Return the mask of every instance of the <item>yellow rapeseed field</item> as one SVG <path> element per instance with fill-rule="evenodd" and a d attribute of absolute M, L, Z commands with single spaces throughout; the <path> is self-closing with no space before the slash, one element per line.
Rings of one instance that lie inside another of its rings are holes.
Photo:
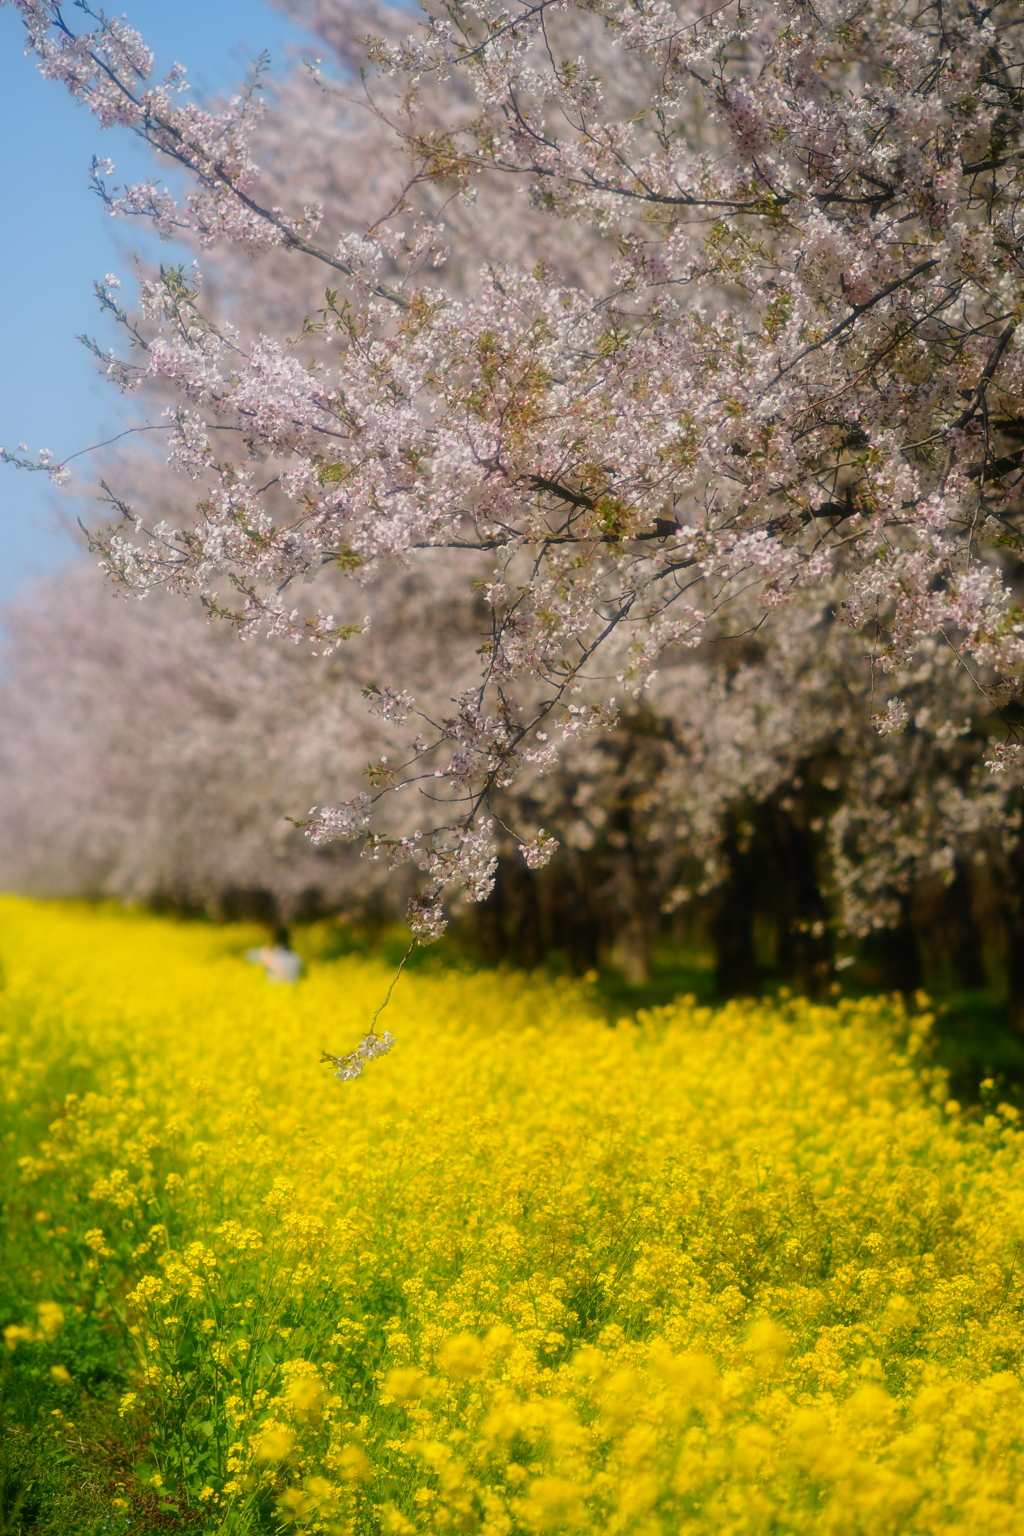
<path fill-rule="evenodd" d="M 1012 1107 L 966 1116 L 919 1058 L 929 1021 L 890 1002 L 679 1004 L 609 1028 L 583 988 L 508 975 L 417 972 L 402 979 L 385 1019 L 398 1045 L 354 1082 L 336 1082 L 319 1053 L 352 1050 L 391 979 L 383 964 L 352 957 L 315 966 L 295 987 L 275 986 L 241 957 L 251 932 L 9 898 L 0 902 L 5 1130 L 18 1182 L 11 1209 L 30 1213 L 37 1295 L 8 1329 L 9 1349 L 57 1339 L 63 1317 L 90 1307 L 130 1339 L 134 1373 L 119 1405 L 126 1437 L 136 1437 L 149 1483 L 201 1511 L 196 1533 L 300 1532 L 660 1535 L 995 1536 L 1022 1530 L 1024 1141 Z"/>

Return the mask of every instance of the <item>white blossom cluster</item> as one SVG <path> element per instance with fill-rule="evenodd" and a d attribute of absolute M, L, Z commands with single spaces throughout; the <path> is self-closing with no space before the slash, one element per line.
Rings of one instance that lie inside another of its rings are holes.
<path fill-rule="evenodd" d="M 385 1031 L 382 1036 L 370 1031 L 353 1052 L 345 1056 L 338 1056 L 324 1052 L 321 1059 L 334 1065 L 336 1070 L 333 1075 L 341 1081 L 351 1081 L 361 1076 L 366 1063 L 390 1052 L 397 1042 L 390 1032 Z"/>

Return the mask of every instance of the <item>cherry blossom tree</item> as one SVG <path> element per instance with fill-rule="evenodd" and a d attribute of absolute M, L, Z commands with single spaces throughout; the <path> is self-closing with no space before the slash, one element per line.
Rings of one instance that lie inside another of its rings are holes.
<path fill-rule="evenodd" d="M 392 732 L 366 708 L 367 681 L 412 631 L 418 640 L 404 655 L 407 678 L 427 701 L 438 701 L 438 675 L 451 680 L 451 651 L 471 653 L 474 611 L 458 613 L 447 573 L 426 563 L 388 583 L 385 604 L 375 588 L 335 591 L 340 605 L 356 599 L 376 620 L 357 653 L 345 648 L 326 660 L 292 647 L 244 645 L 229 627 L 210 623 L 199 604 L 155 592 L 144 605 L 118 601 L 87 567 L 53 578 L 8 611 L 0 684 L 0 883 L 48 895 L 99 896 L 266 918 L 280 926 L 341 908 L 352 918 L 398 915 L 386 860 L 360 859 L 352 848 L 312 847 L 294 824 L 295 811 L 306 811 L 313 795 L 358 783 L 365 764 L 386 762 Z M 393 796 L 386 804 L 391 837 L 414 831 L 409 805 Z M 443 605 L 447 613 L 443 632 L 430 618 Z"/>
<path fill-rule="evenodd" d="M 117 189 L 98 165 L 97 186 L 112 210 L 213 249 L 254 255 L 274 271 L 305 264 L 292 292 L 331 285 L 308 315 L 289 313 L 285 287 L 267 328 L 204 298 L 199 274 L 172 267 L 143 281 L 138 321 L 106 283 L 100 298 L 128 329 L 128 355 L 104 358 L 116 383 L 164 392 L 171 464 L 195 484 L 194 518 L 154 521 L 114 493 L 119 525 L 94 537 L 109 572 L 134 592 L 194 591 L 211 615 L 336 657 L 363 622 L 335 599 L 338 579 L 382 584 L 439 557 L 486 610 L 476 671 L 442 709 L 383 673 L 371 703 L 405 735 L 358 793 L 309 815 L 311 843 L 368 836 L 372 851 L 422 872 L 410 917 L 423 941 L 441 931 L 445 890 L 479 901 L 491 889 L 501 834 L 539 866 L 555 845 L 527 815 L 572 763 L 603 762 L 597 730 L 646 707 L 673 725 L 650 812 L 651 842 L 692 847 L 711 876 L 728 840 L 726 806 L 775 794 L 813 757 L 842 763 L 843 807 L 825 821 L 834 878 L 854 930 L 882 920 L 925 866 L 942 874 L 1005 813 L 1005 788 L 1021 765 L 1016 729 L 1024 640 L 1016 594 L 1022 454 L 1021 61 L 1016 8 L 762 5 L 448 5 L 418 25 L 381 10 L 361 91 L 312 76 L 306 83 L 388 163 L 379 203 L 355 224 L 326 199 L 288 197 L 300 137 L 261 178 L 248 148 L 261 110 L 252 90 L 216 114 L 178 100 L 182 71 L 154 87 L 147 50 L 127 25 L 100 17 L 78 35 L 45 0 L 16 0 L 41 67 L 110 124 L 129 126 L 193 183 L 178 197 L 157 182 Z M 353 30 L 340 7 L 319 5 L 309 15 L 354 58 Z M 707 660 L 728 635 L 756 636 L 757 665 Z M 888 747 L 889 818 L 862 746 L 866 739 Z M 396 832 L 384 808 L 407 785 L 424 816 Z M 329 607 L 292 606 L 311 581 L 330 587 Z M 996 778 L 982 791 L 971 776 L 986 739 Z"/>

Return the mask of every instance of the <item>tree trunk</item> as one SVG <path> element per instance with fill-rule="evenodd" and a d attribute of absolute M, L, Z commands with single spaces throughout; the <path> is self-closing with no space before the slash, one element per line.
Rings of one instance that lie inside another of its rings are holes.
<path fill-rule="evenodd" d="M 959 990 L 977 990 L 985 987 L 987 981 L 980 933 L 973 914 L 970 885 L 963 867 L 958 864 L 954 879 L 946 890 L 946 908 L 948 916 L 950 976 L 953 987 Z"/>
<path fill-rule="evenodd" d="M 774 876 L 763 896 L 766 911 L 774 917 L 777 934 L 777 962 L 779 971 L 794 990 L 812 998 L 822 995 L 830 979 L 831 940 L 827 922 L 828 914 L 818 881 L 814 839 L 807 825 L 806 806 L 801 797 L 790 789 L 783 797 L 774 796 L 767 806 L 767 828 Z"/>
<path fill-rule="evenodd" d="M 918 944 L 908 913 L 908 903 L 904 899 L 902 921 L 895 927 L 880 931 L 874 936 L 872 944 L 881 972 L 880 984 L 882 990 L 911 994 L 922 986 L 922 969 Z"/>
<path fill-rule="evenodd" d="M 616 929 L 609 956 L 611 963 L 629 985 L 642 985 L 650 980 L 650 947 L 641 914 L 637 913 L 631 915 L 628 921 L 619 924 Z"/>
<path fill-rule="evenodd" d="M 1009 865 L 1004 902 L 1004 920 L 1006 939 L 1006 974 L 1008 998 L 1008 1023 L 1016 1032 L 1024 1034 L 1024 850 L 1017 848 Z"/>
<path fill-rule="evenodd" d="M 748 852 L 741 852 L 734 832 L 730 832 L 725 846 L 732 870 L 729 880 L 718 891 L 711 928 L 712 939 L 716 950 L 716 990 L 721 996 L 756 995 L 759 987 L 759 977 L 754 940 L 755 899 L 752 861 Z"/>

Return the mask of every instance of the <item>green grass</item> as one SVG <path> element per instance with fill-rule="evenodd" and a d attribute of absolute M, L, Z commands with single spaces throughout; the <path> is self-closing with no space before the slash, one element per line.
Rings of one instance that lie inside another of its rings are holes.
<path fill-rule="evenodd" d="M 100 1531 L 115 1536 L 130 1529 L 115 1503 L 131 1480 L 131 1448 L 124 1443 L 117 1413 L 117 1390 L 125 1379 L 123 1354 L 116 1333 L 99 1325 L 92 1316 L 69 1311 L 64 1331 L 54 1343 L 22 1343 L 14 1352 L 5 1350 L 0 1369 L 0 1533 L 51 1532 L 66 1536 L 92 1536 Z M 6 1284 L 0 1301 L 2 1325 L 31 1323 L 34 1313 L 20 1286 Z M 59 1382 L 51 1373 L 53 1368 L 66 1371 L 71 1379 Z"/>

